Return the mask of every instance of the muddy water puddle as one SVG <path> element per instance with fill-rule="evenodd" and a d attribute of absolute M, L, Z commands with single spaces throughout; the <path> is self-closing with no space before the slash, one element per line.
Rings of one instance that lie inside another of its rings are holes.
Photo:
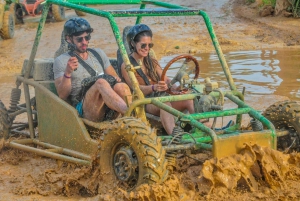
<path fill-rule="evenodd" d="M 278 50 L 265 50 L 243 51 L 233 51 L 224 53 L 225 58 L 230 69 L 232 76 L 237 87 L 241 92 L 244 86 L 246 90 L 246 95 L 275 95 L 286 96 L 293 100 L 300 100 L 300 50 L 292 50 L 280 49 Z M 229 86 L 217 56 L 215 53 L 207 53 L 203 54 L 199 54 L 195 55 L 200 65 L 200 81 L 207 77 L 210 77 L 212 81 L 217 81 L 222 90 L 229 90 Z M 179 61 L 173 65 L 169 73 L 170 77 L 176 73 L 182 61 Z M 162 58 L 160 63 L 164 68 L 168 61 L 174 58 L 174 54 L 173 56 L 167 56 Z"/>
<path fill-rule="evenodd" d="M 227 62 L 236 85 L 240 91 L 245 86 L 247 95 L 268 95 L 272 94 L 286 96 L 294 100 L 300 100 L 300 50 L 292 50 L 280 49 L 278 50 L 264 50 L 242 51 L 235 51 L 224 53 Z M 215 53 L 204 53 L 195 55 L 200 65 L 200 74 L 199 78 L 203 81 L 205 77 L 210 77 L 212 81 L 217 81 L 222 89 L 229 90 L 229 87 L 217 56 Z M 6 102 L 9 100 L 8 94 L 10 94 L 10 90 L 14 85 L 16 75 L 3 76 L 0 75 L 0 99 Z M 179 61 L 173 65 L 167 73 L 171 77 L 176 73 L 178 68 L 183 62 Z M 175 55 L 162 57 L 160 61 L 161 66 L 164 67 Z"/>

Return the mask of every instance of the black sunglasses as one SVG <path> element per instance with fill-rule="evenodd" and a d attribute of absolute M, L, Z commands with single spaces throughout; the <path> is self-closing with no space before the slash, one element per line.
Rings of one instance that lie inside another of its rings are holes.
<path fill-rule="evenodd" d="M 79 37 L 75 38 L 78 43 L 81 43 L 83 41 L 83 37 L 87 42 L 88 41 L 91 39 L 91 35 L 89 33 L 89 35 L 82 37 Z"/>
<path fill-rule="evenodd" d="M 155 45 L 153 43 L 145 44 L 147 43 L 142 43 L 141 46 L 142 49 L 145 49 L 147 46 L 147 44 L 149 48 L 151 48 Z"/>

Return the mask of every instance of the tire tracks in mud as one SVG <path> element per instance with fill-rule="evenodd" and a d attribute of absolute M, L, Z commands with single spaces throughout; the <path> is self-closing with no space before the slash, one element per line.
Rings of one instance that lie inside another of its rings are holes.
<path fill-rule="evenodd" d="M 233 0 L 233 6 L 232 11 L 234 14 L 236 19 L 240 20 L 244 22 L 249 25 L 250 24 L 257 30 L 255 37 L 259 42 L 264 43 L 272 47 L 275 46 L 275 48 L 287 47 L 292 48 L 299 48 L 300 42 L 300 35 L 295 33 L 299 32 L 300 20 L 293 18 L 289 18 L 281 16 L 282 15 L 274 16 L 260 17 L 258 13 L 259 9 L 258 6 L 252 5 L 246 5 L 245 1 L 239 0 Z M 281 46 L 277 44 L 277 43 L 281 43 Z M 276 43 L 277 45 L 272 45 Z"/>

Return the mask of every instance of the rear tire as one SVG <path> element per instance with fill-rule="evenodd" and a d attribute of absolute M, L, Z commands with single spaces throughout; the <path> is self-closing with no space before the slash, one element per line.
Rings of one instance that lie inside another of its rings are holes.
<path fill-rule="evenodd" d="M 129 191 L 134 189 L 138 186 L 142 184 L 161 183 L 167 178 L 168 172 L 166 168 L 167 164 L 167 160 L 165 158 L 165 151 L 162 147 L 160 138 L 157 137 L 155 131 L 141 121 L 141 120 L 129 117 L 127 117 L 114 120 L 111 124 L 111 128 L 104 132 L 104 138 L 101 143 L 100 158 L 100 169 L 103 181 L 108 189 L 101 187 L 98 189 L 104 192 L 109 189 L 110 190 L 114 185 L 125 190 Z"/>
<path fill-rule="evenodd" d="M 22 9 L 20 5 L 15 3 L 11 3 L 9 9 L 9 11 L 13 14 L 15 22 L 15 24 L 19 24 L 24 23 L 23 20 L 23 13 Z"/>
<path fill-rule="evenodd" d="M 282 150 L 284 150 L 291 146 L 294 141 L 294 143 L 293 148 L 297 148 L 299 152 L 300 140 L 300 105 L 296 103 L 298 102 L 292 101 L 281 101 L 271 105 L 268 109 L 267 107 L 266 111 L 262 114 L 273 123 L 276 129 L 281 129 L 288 130 L 289 134 L 285 136 L 279 137 L 278 138 L 277 145 L 277 149 Z"/>
<path fill-rule="evenodd" d="M 0 99 L 0 139 L 2 138 L 7 139 L 9 136 L 9 131 L 11 126 L 11 122 L 12 122 L 9 117 L 8 114 L 8 112 L 6 108 Z"/>
<path fill-rule="evenodd" d="M 0 29 L 0 34 L 3 39 L 9 39 L 13 38 L 14 34 L 15 24 L 14 17 L 12 13 L 9 12 L 11 11 L 5 11 L 4 14 L 3 21 L 3 25 L 1 31 Z"/>
<path fill-rule="evenodd" d="M 76 10 L 75 9 L 75 13 L 79 16 L 86 16 L 86 13 L 82 11 Z"/>
<path fill-rule="evenodd" d="M 64 7 L 62 7 L 58 5 L 52 4 L 52 11 L 54 18 L 57 22 L 60 22 L 65 20 L 65 12 Z"/>

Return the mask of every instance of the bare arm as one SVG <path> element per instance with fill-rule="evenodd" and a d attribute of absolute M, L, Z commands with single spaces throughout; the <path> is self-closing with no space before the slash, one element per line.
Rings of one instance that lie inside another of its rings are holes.
<path fill-rule="evenodd" d="M 167 90 L 162 87 L 160 87 L 160 81 L 158 84 L 150 85 L 139 85 L 140 88 L 144 95 L 148 95 L 152 93 L 154 91 L 152 90 L 157 91 L 163 91 Z M 132 90 L 132 84 L 127 72 L 125 68 L 125 63 L 123 63 L 121 67 L 121 69 L 122 75 L 125 80 L 125 81 L 129 86 Z"/>
<path fill-rule="evenodd" d="M 171 90 L 172 91 L 176 91 L 180 89 L 180 86 L 178 86 L 175 84 L 174 84 L 171 86 L 168 85 L 171 83 L 171 79 L 169 78 L 165 75 L 164 81 L 165 80 L 163 83 L 161 83 L 162 89 L 163 87 L 166 91 L 169 87 Z M 161 78 L 162 73 L 163 71 L 161 67 L 160 66 L 156 66 L 156 70 L 160 78 Z M 183 94 L 186 92 L 180 92 Z M 163 81 L 159 81 L 161 82 Z"/>
<path fill-rule="evenodd" d="M 110 75 L 114 77 L 115 77 L 118 82 L 121 82 L 121 80 L 119 76 L 117 74 L 114 68 L 110 65 L 109 67 L 108 67 L 104 70 L 106 74 Z"/>
<path fill-rule="evenodd" d="M 76 57 L 71 57 L 68 61 L 67 66 L 65 70 L 64 76 L 60 77 L 56 79 L 55 80 L 55 86 L 57 90 L 58 94 L 61 99 L 66 100 L 70 93 L 71 92 L 71 74 L 78 66 L 78 61 Z M 66 78 L 69 77 L 70 77 L 70 78 Z"/>
<path fill-rule="evenodd" d="M 160 79 L 163 71 L 161 67 L 162 66 L 156 66 L 156 70 L 159 77 Z M 166 84 L 169 84 L 171 81 L 171 79 L 166 76 L 168 75 L 165 75 L 164 79 Z"/>

